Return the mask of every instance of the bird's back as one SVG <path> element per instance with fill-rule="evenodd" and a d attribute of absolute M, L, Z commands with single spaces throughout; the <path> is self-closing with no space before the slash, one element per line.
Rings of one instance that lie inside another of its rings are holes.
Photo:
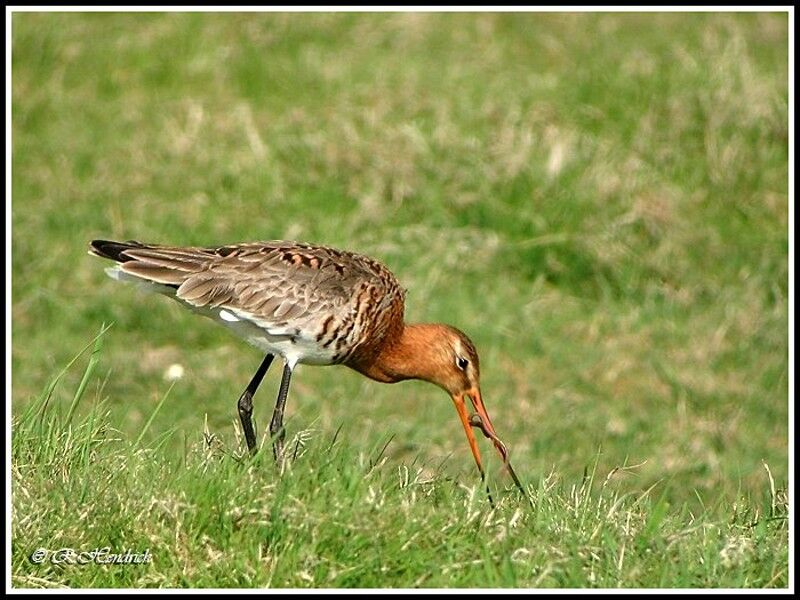
<path fill-rule="evenodd" d="M 119 262 L 114 272 L 118 278 L 148 282 L 194 309 L 221 322 L 255 345 L 285 355 L 289 361 L 318 364 L 359 362 L 378 351 L 388 335 L 403 326 L 404 292 L 394 276 L 384 265 L 366 256 L 325 246 L 285 241 L 254 242 L 216 247 L 175 247 L 126 242 L 122 243 L 97 240 L 91 243 L 91 253 Z"/>

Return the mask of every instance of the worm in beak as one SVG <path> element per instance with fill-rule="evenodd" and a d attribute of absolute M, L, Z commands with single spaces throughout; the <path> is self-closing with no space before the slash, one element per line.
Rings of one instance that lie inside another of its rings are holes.
<path fill-rule="evenodd" d="M 504 464 L 520 492 L 530 501 L 528 495 L 512 467 L 508 458 L 508 451 L 504 443 L 498 438 L 482 400 L 479 388 L 474 388 L 464 393 L 455 395 L 453 399 L 482 479 L 486 477 L 476 439 L 472 429 L 477 428 L 483 432 L 484 436 L 490 439 L 501 456 Z M 465 402 L 464 396 L 468 397 L 477 413 L 469 416 Z"/>

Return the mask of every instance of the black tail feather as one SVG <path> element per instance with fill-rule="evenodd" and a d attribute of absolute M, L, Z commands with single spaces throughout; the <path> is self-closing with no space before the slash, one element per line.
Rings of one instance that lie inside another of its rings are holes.
<path fill-rule="evenodd" d="M 134 248 L 141 248 L 146 246 L 136 241 L 131 240 L 124 242 L 119 242 L 104 240 L 94 240 L 90 242 L 90 253 L 119 262 L 125 262 L 134 259 L 124 254 L 125 251 Z"/>

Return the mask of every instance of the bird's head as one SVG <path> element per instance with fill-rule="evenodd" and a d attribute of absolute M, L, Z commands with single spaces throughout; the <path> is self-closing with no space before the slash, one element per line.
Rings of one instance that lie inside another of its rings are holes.
<path fill-rule="evenodd" d="M 520 491 L 527 496 L 509 461 L 506 446 L 497 436 L 482 399 L 480 384 L 480 367 L 478 353 L 473 343 L 466 334 L 452 326 L 440 324 L 405 324 L 403 331 L 375 359 L 365 364 L 350 365 L 364 374 L 379 381 L 391 383 L 407 379 L 420 379 L 433 383 L 448 392 L 454 403 L 482 478 L 485 474 L 473 428 L 478 428 L 493 444 L 502 457 L 505 466 Z M 470 414 L 467 402 L 471 404 L 476 413 Z"/>
<path fill-rule="evenodd" d="M 451 396 L 465 431 L 472 452 L 481 475 L 485 475 L 478 446 L 473 427 L 480 428 L 485 436 L 491 439 L 495 447 L 501 455 L 505 464 L 508 465 L 508 455 L 506 447 L 497 436 L 482 399 L 480 384 L 480 365 L 478 353 L 473 343 L 466 334 L 452 326 L 437 324 L 406 326 L 404 334 L 404 351 L 406 363 L 409 367 L 409 375 L 435 384 L 445 390 Z M 475 413 L 470 415 L 467 402 L 471 404 Z"/>
<path fill-rule="evenodd" d="M 490 438 L 503 459 L 504 463 L 508 465 L 508 453 L 504 444 L 497 436 L 482 399 L 480 384 L 480 366 L 479 357 L 474 344 L 465 333 L 453 327 L 444 326 L 440 344 L 442 348 L 442 354 L 438 380 L 432 381 L 446 390 L 451 396 L 465 431 L 472 452 L 481 475 L 485 475 L 476 438 L 472 427 L 480 428 L 486 436 Z M 471 416 L 467 407 L 468 400 L 475 412 Z"/>

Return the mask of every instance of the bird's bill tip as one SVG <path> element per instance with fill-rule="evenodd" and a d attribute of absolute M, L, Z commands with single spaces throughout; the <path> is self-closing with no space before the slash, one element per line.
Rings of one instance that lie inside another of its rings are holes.
<path fill-rule="evenodd" d="M 487 412 L 481 396 L 480 389 L 474 388 L 466 392 L 480 420 L 480 426 L 476 423 L 492 441 L 497 450 L 501 455 L 504 462 L 508 463 L 508 454 L 506 446 L 498 437 Z"/>

